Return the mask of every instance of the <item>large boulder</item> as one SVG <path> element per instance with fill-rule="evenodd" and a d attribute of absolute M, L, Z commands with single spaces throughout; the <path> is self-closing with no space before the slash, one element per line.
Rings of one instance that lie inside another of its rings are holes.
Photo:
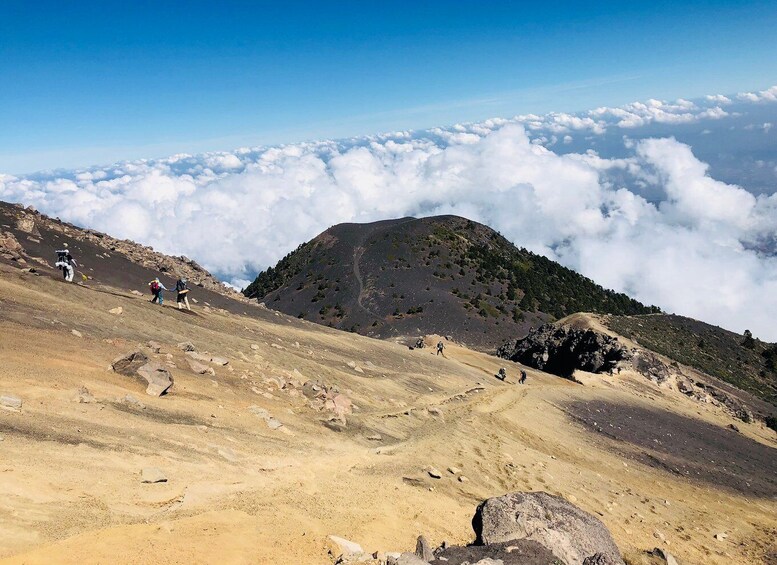
<path fill-rule="evenodd" d="M 438 549 L 434 558 L 429 562 L 433 565 L 456 565 L 484 563 L 499 563 L 506 565 L 547 565 L 559 562 L 558 556 L 538 542 L 531 540 L 512 540 L 512 541 L 481 546 L 476 545 L 460 546 L 454 546 Z"/>
<path fill-rule="evenodd" d="M 582 564 L 587 558 L 595 556 L 596 562 L 611 565 L 622 565 L 623 561 L 618 548 L 608 530 L 600 520 L 562 498 L 543 492 L 510 493 L 500 497 L 488 499 L 479 505 L 473 520 L 477 543 L 486 545 L 520 539 L 534 540 L 547 548 L 569 565 Z"/>

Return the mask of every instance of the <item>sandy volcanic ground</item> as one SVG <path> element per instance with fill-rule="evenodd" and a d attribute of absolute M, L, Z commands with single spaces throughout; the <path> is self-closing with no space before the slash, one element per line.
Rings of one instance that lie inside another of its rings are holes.
<path fill-rule="evenodd" d="M 530 370 L 528 386 L 502 383 L 492 377 L 503 361 L 450 344 L 443 359 L 430 349 L 418 350 L 332 330 L 283 316 L 256 317 L 197 307 L 195 315 L 153 305 L 125 290 L 97 291 L 0 266 L 0 394 L 21 397 L 22 412 L 0 411 L 0 562 L 14 563 L 330 563 L 325 538 L 331 533 L 359 542 L 367 550 L 412 550 L 419 532 L 436 542 L 466 543 L 472 540 L 470 520 L 478 501 L 515 490 L 543 490 L 563 496 L 604 520 L 630 563 L 645 563 L 644 551 L 661 545 L 685 563 L 761 563 L 777 552 L 777 442 L 772 430 L 736 422 L 741 434 L 725 428 L 734 421 L 718 410 L 662 390 L 634 374 L 606 378 L 582 374 L 583 386 Z M 112 359 L 145 344 L 151 338 L 162 345 L 159 361 L 172 354 L 175 385 L 169 396 L 147 397 L 143 383 L 107 370 Z M 312 409 L 300 393 L 277 389 L 273 376 L 290 380 L 319 379 L 349 395 L 356 407 L 345 428 L 323 425 L 329 414 Z M 215 366 L 216 376 L 193 374 L 176 344 L 184 340 L 231 361 L 227 367 Z M 167 483 L 141 484 L 140 469 L 157 466 L 169 477 Z M 274 432 L 248 406 L 262 406 L 285 425 Z M 82 385 L 96 401 L 75 402 Z M 444 475 L 434 480 L 424 471 L 430 465 Z M 460 468 L 466 483 L 446 470 L 449 466 Z M 129 393 L 145 406 L 123 400 Z M 513 382 L 518 366 L 507 366 Z M 107 312 L 121 305 L 121 315 Z"/>

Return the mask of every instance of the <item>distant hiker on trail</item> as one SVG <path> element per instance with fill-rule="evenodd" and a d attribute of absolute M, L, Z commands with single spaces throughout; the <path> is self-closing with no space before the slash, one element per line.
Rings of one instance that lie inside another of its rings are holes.
<path fill-rule="evenodd" d="M 505 381 L 507 377 L 505 368 L 503 367 L 501 368 L 500 368 L 497 375 L 496 376 L 499 380 L 504 381 Z"/>
<path fill-rule="evenodd" d="M 162 292 L 168 290 L 161 282 L 159 278 L 156 278 L 148 284 L 153 297 L 151 300 L 152 303 L 156 302 L 160 305 L 163 305 L 163 297 Z"/>
<path fill-rule="evenodd" d="M 436 348 L 437 350 L 437 355 L 438 355 L 442 354 L 444 358 L 445 357 L 444 350 L 445 346 L 442 341 L 439 341 L 437 344 Z"/>
<path fill-rule="evenodd" d="M 527 374 L 523 369 L 522 371 L 521 369 L 520 374 L 519 384 L 525 384 L 527 379 Z"/>
<path fill-rule="evenodd" d="M 185 304 L 187 310 L 191 310 L 188 299 L 188 294 L 190 289 L 187 286 L 187 280 L 184 278 L 179 278 L 176 283 L 175 289 L 177 292 L 177 305 L 179 310 L 182 309 L 182 305 Z"/>
<path fill-rule="evenodd" d="M 62 270 L 64 279 L 68 282 L 73 282 L 74 276 L 74 267 L 78 265 L 70 252 L 67 242 L 63 244 L 63 249 L 56 251 L 57 259 L 55 266 Z"/>

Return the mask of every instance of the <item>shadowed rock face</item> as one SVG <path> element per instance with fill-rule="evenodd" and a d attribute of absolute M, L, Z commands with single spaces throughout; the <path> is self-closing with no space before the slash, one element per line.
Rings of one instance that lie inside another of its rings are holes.
<path fill-rule="evenodd" d="M 435 558 L 430 561 L 431 565 L 462 565 L 466 563 L 475 564 L 487 558 L 507 565 L 548 565 L 559 562 L 559 558 L 550 550 L 534 540 L 523 540 L 516 540 L 480 546 L 454 546 L 438 551 Z"/>
<path fill-rule="evenodd" d="M 631 352 L 615 338 L 589 329 L 580 329 L 546 324 L 531 331 L 527 337 L 505 344 L 496 351 L 498 356 L 570 379 L 575 369 L 596 373 L 612 372 L 619 362 L 631 359 Z"/>

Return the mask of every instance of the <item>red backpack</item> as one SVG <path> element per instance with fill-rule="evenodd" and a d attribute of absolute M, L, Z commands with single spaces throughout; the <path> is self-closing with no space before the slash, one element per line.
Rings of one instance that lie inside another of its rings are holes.
<path fill-rule="evenodd" d="M 152 281 L 150 284 L 150 288 L 151 292 L 155 294 L 157 292 L 160 290 L 160 286 L 158 282 L 156 281 Z"/>

